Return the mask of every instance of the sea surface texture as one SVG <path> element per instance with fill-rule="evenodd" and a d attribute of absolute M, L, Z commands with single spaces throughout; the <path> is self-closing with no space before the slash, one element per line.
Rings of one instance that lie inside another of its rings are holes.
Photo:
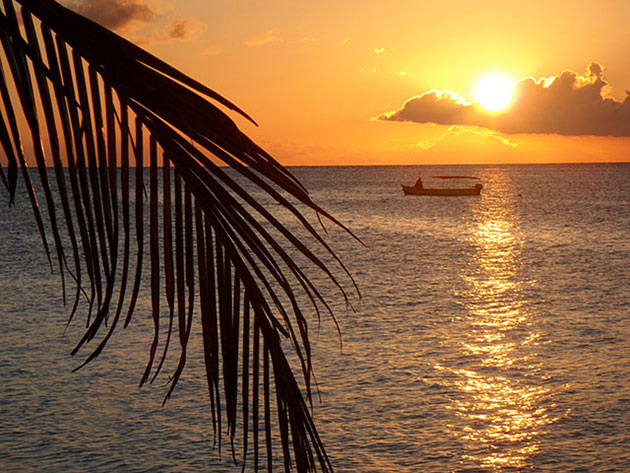
<path fill-rule="evenodd" d="M 314 418 L 337 473 L 558 472 L 630 472 L 630 164 L 346 167 L 293 168 L 315 199 L 361 238 L 365 247 L 327 223 L 328 239 L 353 274 L 363 297 L 349 291 L 354 312 L 315 274 L 336 309 L 342 342 L 333 321 L 324 315 L 319 325 L 314 313 L 310 323 L 319 396 L 314 395 Z M 162 408 L 168 380 L 178 361 L 176 351 L 152 386 L 138 387 L 152 337 L 149 293 L 145 293 L 131 327 L 119 331 L 101 357 L 78 372 L 72 372 L 84 358 L 69 356 L 86 323 L 82 313 L 66 328 L 69 305 L 63 308 L 58 274 L 51 273 L 23 192 L 11 210 L 3 196 L 0 207 L 0 472 L 240 472 L 225 441 L 220 456 L 214 443 L 199 344 L 193 345 L 187 369 L 171 400 Z M 399 184 L 412 185 L 420 174 L 426 187 L 484 184 L 481 197 L 404 197 Z M 477 176 L 480 181 L 440 181 L 438 175 Z"/>

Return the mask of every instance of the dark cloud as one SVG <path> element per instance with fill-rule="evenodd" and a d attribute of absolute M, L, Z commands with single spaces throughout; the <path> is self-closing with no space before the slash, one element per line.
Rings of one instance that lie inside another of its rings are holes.
<path fill-rule="evenodd" d="M 377 119 L 383 120 L 452 125 L 465 125 L 485 127 L 509 134 L 526 133 L 572 135 L 621 136 L 630 138 L 630 91 L 622 102 L 604 96 L 609 86 L 603 75 L 605 69 L 599 64 L 594 62 L 589 65 L 585 74 L 567 71 L 551 78 L 536 80 L 532 78 L 523 79 L 516 83 L 511 106 L 503 112 L 491 113 L 483 109 L 479 104 L 469 103 L 454 93 L 434 90 L 407 100 L 401 109 L 380 115 Z"/>
<path fill-rule="evenodd" d="M 87 17 L 112 30 L 119 30 L 124 29 L 134 22 L 149 22 L 155 19 L 156 14 L 149 5 L 136 0 L 82 0 L 71 4 L 72 8 L 77 12 Z"/>
<path fill-rule="evenodd" d="M 167 29 L 166 40 L 170 39 L 173 40 L 187 40 L 196 37 L 206 29 L 206 25 L 194 19 L 179 19 L 171 22 L 167 25 Z"/>
<path fill-rule="evenodd" d="M 181 39 L 186 37 L 188 33 L 188 24 L 186 20 L 176 20 L 170 24 L 169 33 L 170 38 L 177 38 Z"/>

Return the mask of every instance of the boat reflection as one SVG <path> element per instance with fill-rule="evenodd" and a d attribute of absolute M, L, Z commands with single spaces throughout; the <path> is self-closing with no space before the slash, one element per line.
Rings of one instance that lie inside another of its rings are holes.
<path fill-rule="evenodd" d="M 542 367 L 537 360 L 537 347 L 540 341 L 534 325 L 527 293 L 533 283 L 521 277 L 521 241 L 519 235 L 519 219 L 509 180 L 502 177 L 495 180 L 492 193 L 485 195 L 479 205 L 475 206 L 473 218 L 475 229 L 470 240 L 472 251 L 468 263 L 462 270 L 463 288 L 456 295 L 468 314 L 458 322 L 457 336 L 462 357 L 457 364 L 450 364 L 450 383 L 456 390 L 450 406 L 456 414 L 452 430 L 465 449 L 463 462 L 488 471 L 522 471 L 539 449 L 540 437 L 544 427 L 552 421 L 549 414 L 550 394 L 545 385 Z"/>

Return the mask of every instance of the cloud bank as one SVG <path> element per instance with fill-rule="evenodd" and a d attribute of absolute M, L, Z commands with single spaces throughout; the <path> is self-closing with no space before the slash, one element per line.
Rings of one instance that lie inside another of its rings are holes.
<path fill-rule="evenodd" d="M 502 112 L 490 113 L 476 103 L 470 103 L 454 92 L 433 90 L 407 100 L 400 109 L 375 117 L 379 120 L 476 126 L 488 128 L 508 134 L 530 133 L 580 136 L 584 135 L 630 137 L 630 90 L 622 102 L 605 96 L 609 88 L 603 73 L 605 68 L 593 61 L 588 67 L 585 74 L 579 74 L 573 71 L 565 71 L 556 76 L 540 79 L 526 78 L 516 82 L 511 105 Z"/>
<path fill-rule="evenodd" d="M 78 13 L 104 26 L 121 34 L 131 35 L 133 41 L 144 46 L 160 43 L 194 39 L 206 29 L 206 25 L 195 19 L 177 19 L 168 21 L 168 12 L 158 11 L 150 4 L 139 0 L 71 0 L 66 2 L 67 6 L 71 8 Z M 143 33 L 137 33 L 141 28 L 145 28 Z"/>
<path fill-rule="evenodd" d="M 83 0 L 71 3 L 71 7 L 78 13 L 89 18 L 98 23 L 112 30 L 119 30 L 124 29 L 135 23 L 144 23 L 152 21 L 156 18 L 156 14 L 148 4 L 135 0 Z"/>

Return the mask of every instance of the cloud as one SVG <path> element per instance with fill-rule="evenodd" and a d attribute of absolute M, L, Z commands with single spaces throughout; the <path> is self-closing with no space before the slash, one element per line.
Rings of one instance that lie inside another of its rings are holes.
<path fill-rule="evenodd" d="M 157 15 L 149 5 L 138 0 L 82 0 L 69 4 L 75 11 L 112 30 L 123 30 L 135 23 L 146 23 L 154 20 Z"/>
<path fill-rule="evenodd" d="M 171 22 L 167 25 L 167 33 L 166 35 L 167 39 L 173 39 L 188 40 L 193 38 L 207 29 L 206 25 L 194 19 L 179 19 Z"/>
<path fill-rule="evenodd" d="M 169 22 L 159 28 L 154 28 L 147 33 L 139 37 L 135 38 L 135 42 L 145 47 L 152 46 L 156 44 L 170 43 L 180 41 L 188 41 L 194 39 L 208 28 L 206 25 L 194 19 L 177 19 Z M 214 50 L 209 48 L 201 54 L 208 54 L 205 52 Z"/>
<path fill-rule="evenodd" d="M 372 51 L 376 54 L 379 55 L 385 52 L 385 48 L 383 47 L 379 48 L 376 48 Z"/>
<path fill-rule="evenodd" d="M 603 75 L 604 69 L 600 64 L 593 62 L 588 67 L 586 73 L 580 74 L 573 71 L 565 71 L 554 77 L 538 79 L 526 78 L 516 83 L 511 104 L 504 112 L 491 113 L 483 109 L 479 104 L 469 102 L 453 92 L 433 90 L 407 100 L 400 109 L 379 115 L 376 119 L 380 120 L 476 126 L 488 128 L 508 134 L 529 133 L 535 134 L 584 135 L 630 137 L 630 91 L 622 102 L 606 96 L 609 86 Z"/>
<path fill-rule="evenodd" d="M 405 102 L 402 108 L 396 111 L 383 114 L 376 118 L 380 120 L 401 121 L 408 121 L 420 123 L 433 123 L 447 125 L 474 125 L 470 122 L 475 118 L 476 108 L 462 97 L 455 93 L 450 91 L 432 90 L 428 92 L 410 99 Z"/>
<path fill-rule="evenodd" d="M 126 35 L 131 35 L 133 41 L 144 46 L 160 43 L 193 39 L 207 29 L 206 25 L 195 19 L 178 19 L 167 21 L 169 11 L 158 11 L 148 4 L 138 0 L 72 0 L 66 3 L 70 8 L 108 28 Z M 141 35 L 137 33 L 140 28 L 144 31 Z"/>
<path fill-rule="evenodd" d="M 245 43 L 248 46 L 258 46 L 271 43 L 278 42 L 282 40 L 282 38 L 279 33 L 278 28 L 271 30 L 264 34 L 260 36 L 254 37 L 246 40 Z"/>
<path fill-rule="evenodd" d="M 188 35 L 187 20 L 175 20 L 169 25 L 168 30 L 168 36 L 172 38 L 184 38 Z"/>

